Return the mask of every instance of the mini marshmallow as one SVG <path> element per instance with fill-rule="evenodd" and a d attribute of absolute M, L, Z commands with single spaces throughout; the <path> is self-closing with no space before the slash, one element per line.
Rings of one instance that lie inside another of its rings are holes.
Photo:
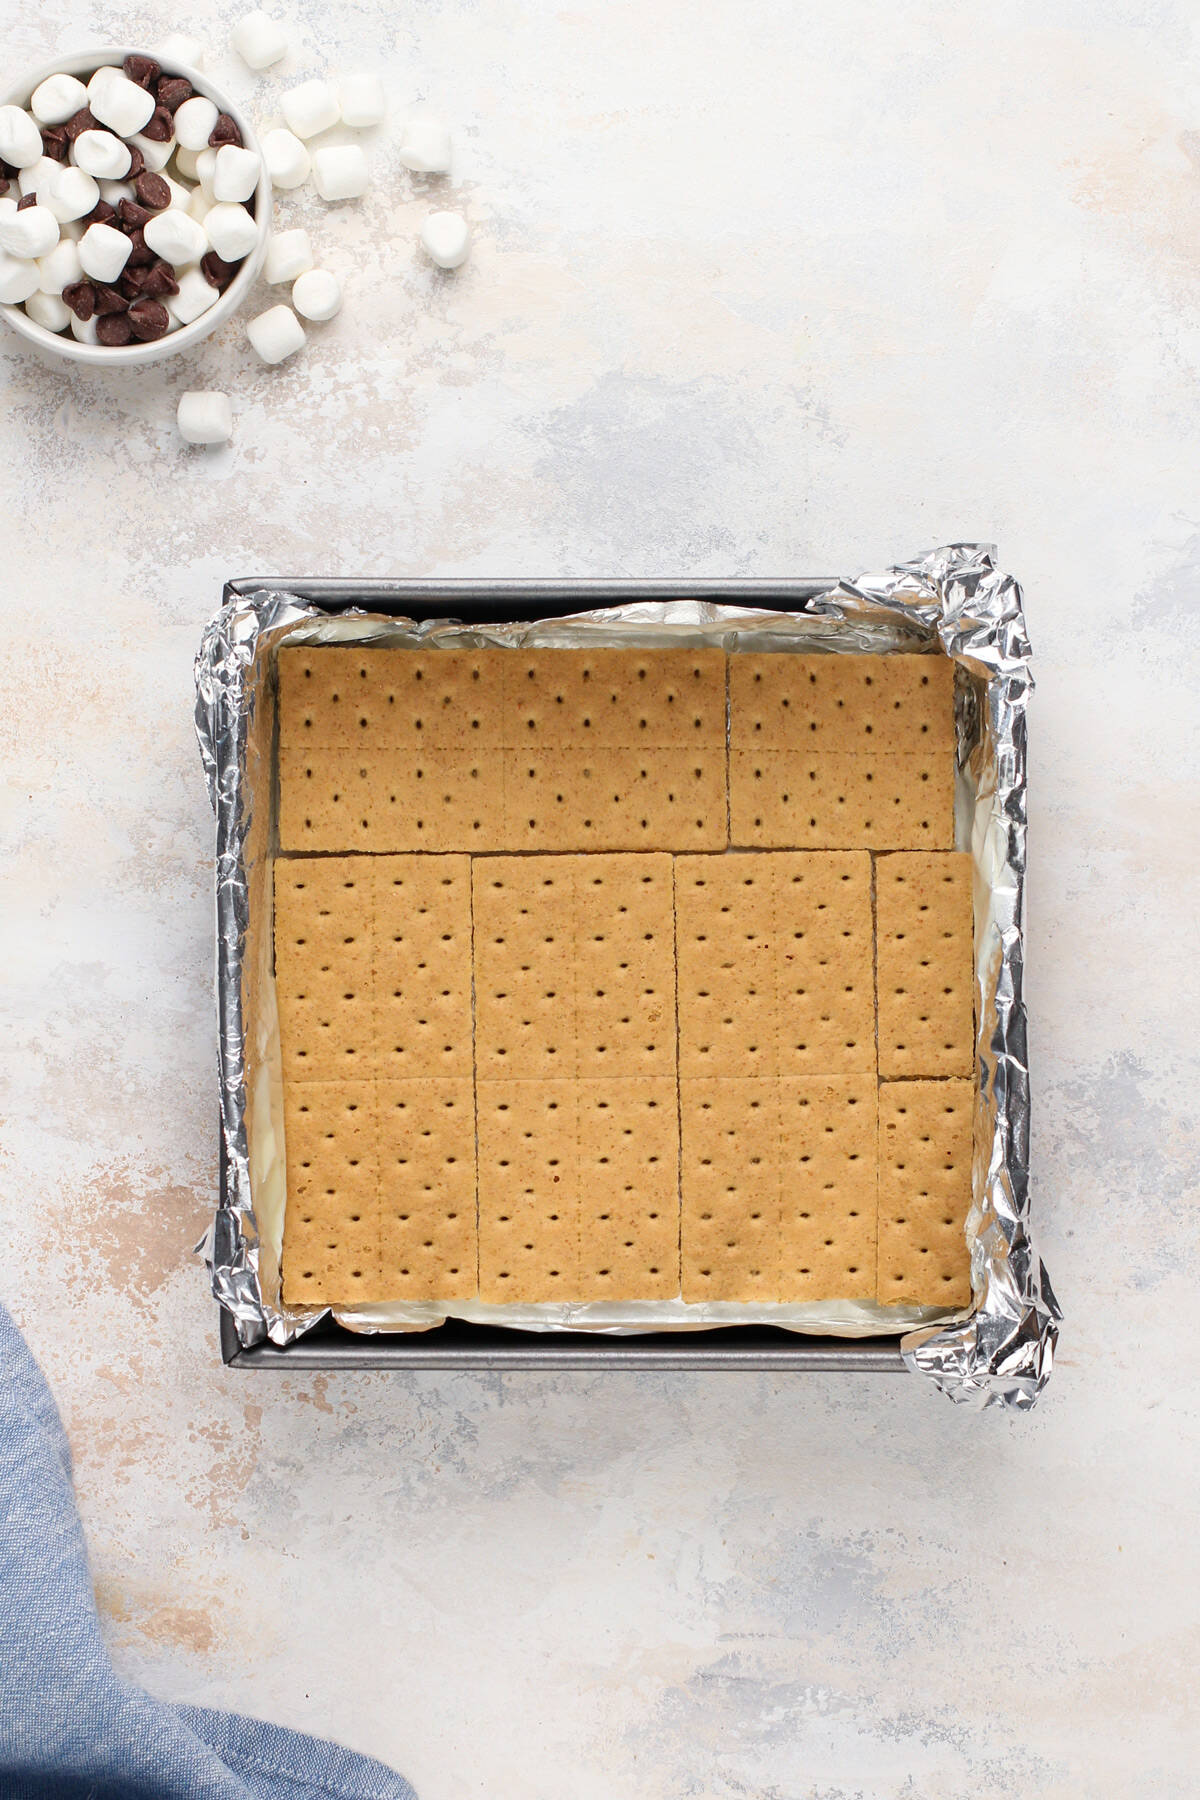
<path fill-rule="evenodd" d="M 371 73 L 359 73 L 343 77 L 339 85 L 342 121 L 346 126 L 356 129 L 368 128 L 379 124 L 385 116 L 386 107 L 382 82 L 378 75 Z"/>
<path fill-rule="evenodd" d="M 278 364 L 302 348 L 306 341 L 304 328 L 290 307 L 280 304 L 259 315 L 247 324 L 246 331 L 249 341 L 262 360 L 269 364 Z"/>
<path fill-rule="evenodd" d="M 132 81 L 120 70 L 103 66 L 95 72 L 87 88 L 87 103 L 94 117 L 119 137 L 128 137 L 144 128 L 155 111 L 155 96 L 145 88 Z"/>
<path fill-rule="evenodd" d="M 204 227 L 187 212 L 178 208 L 172 207 L 148 219 L 143 229 L 145 243 L 155 254 L 178 268 L 198 261 L 209 248 L 208 235 Z"/>
<path fill-rule="evenodd" d="M 80 320 L 72 311 L 69 323 L 72 336 L 77 340 L 86 344 L 97 345 L 97 319 L 96 315 L 86 321 Z"/>
<path fill-rule="evenodd" d="M 118 184 L 100 184 L 80 167 L 59 164 L 49 182 L 48 191 L 40 198 L 61 225 L 83 218 L 93 210 L 103 196 L 102 187 Z"/>
<path fill-rule="evenodd" d="M 411 171 L 423 173 L 448 173 L 451 167 L 452 145 L 449 130 L 441 120 L 429 115 L 418 115 L 407 122 L 402 130 L 398 153 L 400 162 Z"/>
<path fill-rule="evenodd" d="M 263 272 L 265 281 L 270 284 L 294 281 L 298 276 L 314 267 L 315 259 L 308 233 L 304 228 L 298 227 L 272 235 L 268 245 Z"/>
<path fill-rule="evenodd" d="M 196 155 L 196 169 L 197 179 L 211 198 L 215 198 L 213 191 L 218 150 L 211 147 L 206 147 Z"/>
<path fill-rule="evenodd" d="M 204 95 L 194 95 L 180 105 L 174 116 L 176 141 L 184 148 L 199 152 L 208 147 L 209 138 L 217 122 L 219 114 L 216 105 Z"/>
<path fill-rule="evenodd" d="M 121 275 L 132 249 L 131 241 L 124 233 L 107 224 L 97 223 L 89 227 L 79 242 L 79 254 L 83 272 L 89 279 L 106 284 L 114 283 Z"/>
<path fill-rule="evenodd" d="M 198 185 L 191 190 L 187 210 L 191 217 L 203 224 L 214 203 L 211 197 L 202 186 Z"/>
<path fill-rule="evenodd" d="M 420 240 L 427 253 L 439 267 L 449 270 L 457 269 L 467 260 L 470 244 L 470 233 L 466 221 L 459 215 L 446 210 L 428 215 L 421 228 Z"/>
<path fill-rule="evenodd" d="M 63 165 L 48 157 L 42 157 L 35 163 L 19 171 L 17 181 L 19 193 L 23 197 L 31 193 L 36 193 L 41 201 L 43 192 L 48 192 L 53 179 L 61 170 Z"/>
<path fill-rule="evenodd" d="M 44 155 L 40 130 L 32 117 L 20 107 L 13 105 L 0 106 L 0 160 L 12 168 L 20 169 L 34 165 Z"/>
<path fill-rule="evenodd" d="M 38 289 L 39 271 L 35 262 L 11 256 L 0 249 L 0 304 L 22 304 Z"/>
<path fill-rule="evenodd" d="M 292 189 L 302 184 L 308 177 L 311 167 L 310 155 L 303 142 L 291 131 L 282 126 L 268 132 L 262 142 L 262 151 L 273 186 L 278 189 Z"/>
<path fill-rule="evenodd" d="M 98 183 L 99 195 L 106 203 L 116 208 L 122 199 L 136 202 L 136 192 L 132 183 L 127 181 L 101 179 Z"/>
<path fill-rule="evenodd" d="M 312 157 L 314 181 L 318 192 L 324 200 L 332 202 L 359 197 L 365 194 L 370 184 L 369 171 L 365 155 L 359 145 L 340 145 L 315 150 Z"/>
<path fill-rule="evenodd" d="M 179 64 L 197 70 L 203 69 L 205 52 L 202 40 L 185 34 L 171 34 L 155 48 L 155 57 L 163 68 L 174 71 Z"/>
<path fill-rule="evenodd" d="M 0 196 L 0 216 L 4 216 L 8 214 L 15 213 L 18 209 L 17 200 L 9 195 Z"/>
<path fill-rule="evenodd" d="M 162 178 L 167 184 L 170 196 L 168 206 L 186 211 L 190 209 L 190 202 L 195 189 L 172 179 L 169 175 L 163 173 Z"/>
<path fill-rule="evenodd" d="M 239 261 L 253 250 L 258 241 L 259 229 L 254 218 L 244 206 L 234 203 L 216 203 L 205 217 L 205 229 L 212 247 L 223 260 L 231 262 Z"/>
<path fill-rule="evenodd" d="M 325 321 L 335 316 L 341 309 L 343 298 L 341 285 L 337 277 L 329 270 L 313 268 L 300 275 L 293 286 L 292 299 L 295 310 L 305 318 L 314 321 Z"/>
<path fill-rule="evenodd" d="M 228 395 L 219 391 L 189 391 L 180 396 L 177 411 L 177 423 L 179 431 L 185 442 L 195 445 L 210 445 L 228 442 L 232 435 L 233 424 L 231 403 Z"/>
<path fill-rule="evenodd" d="M 128 139 L 129 144 L 141 152 L 146 169 L 153 173 L 159 173 L 163 171 L 176 149 L 176 142 L 173 137 L 164 141 L 153 140 L 137 132 Z"/>
<path fill-rule="evenodd" d="M 340 107 L 336 92 L 326 80 L 312 79 L 282 94 L 281 104 L 286 124 L 297 137 L 306 140 L 319 134 L 337 122 L 340 115 Z"/>
<path fill-rule="evenodd" d="M 242 202 L 248 200 L 254 192 L 261 172 L 262 162 L 258 153 L 246 148 L 231 144 L 220 147 L 217 151 L 212 183 L 212 192 L 217 202 Z"/>
<path fill-rule="evenodd" d="M 190 181 L 198 181 L 197 165 L 198 157 L 200 153 L 176 146 L 174 153 L 176 168 L 179 175 Z"/>
<path fill-rule="evenodd" d="M 25 302 L 25 310 L 29 318 L 46 329 L 58 333 L 69 326 L 72 315 L 70 310 L 60 296 L 40 290 L 28 296 Z"/>
<path fill-rule="evenodd" d="M 197 266 L 179 273 L 179 294 L 167 297 L 165 303 L 169 313 L 176 324 L 186 325 L 191 323 L 211 307 L 219 297 L 218 290 L 210 284 Z"/>
<path fill-rule="evenodd" d="M 95 178 L 119 179 L 128 173 L 132 163 L 131 153 L 127 145 L 109 131 L 87 130 L 77 138 L 73 147 L 73 157 L 77 166 Z"/>
<path fill-rule="evenodd" d="M 87 87 L 74 77 L 63 72 L 49 75 L 34 91 L 28 107 L 33 116 L 40 125 L 55 126 L 65 123 L 88 104 Z"/>
<path fill-rule="evenodd" d="M 60 235 L 58 222 L 48 208 L 36 204 L 0 218 L 0 248 L 11 256 L 28 259 L 36 259 L 49 254 L 58 244 Z"/>
<path fill-rule="evenodd" d="M 83 279 L 83 272 L 77 243 L 63 237 L 57 246 L 38 262 L 40 292 L 51 295 L 60 295 L 65 287 L 71 286 Z"/>
<path fill-rule="evenodd" d="M 244 16 L 234 28 L 232 34 L 233 49 L 252 70 L 262 70 L 281 60 L 289 48 L 287 36 L 280 25 L 261 10 L 255 10 Z"/>

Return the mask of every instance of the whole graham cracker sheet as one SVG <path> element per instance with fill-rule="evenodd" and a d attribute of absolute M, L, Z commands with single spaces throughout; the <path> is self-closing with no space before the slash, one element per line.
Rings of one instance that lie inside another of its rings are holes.
<path fill-rule="evenodd" d="M 408 1329 L 456 1315 L 647 1329 L 753 1316 L 828 1330 L 888 1329 L 970 1301 L 964 1222 L 970 1198 L 974 1044 L 970 858 L 954 853 L 952 668 L 937 656 L 732 654 L 714 649 L 421 652 L 320 645 L 281 652 L 275 946 L 288 1170 L 283 1299 L 290 1305 L 335 1303 L 345 1323 Z"/>

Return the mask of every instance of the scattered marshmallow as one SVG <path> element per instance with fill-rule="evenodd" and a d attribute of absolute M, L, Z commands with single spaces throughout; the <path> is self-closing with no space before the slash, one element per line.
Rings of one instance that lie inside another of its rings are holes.
<path fill-rule="evenodd" d="M 292 131 L 280 126 L 268 132 L 262 141 L 262 151 L 273 186 L 279 189 L 292 189 L 302 184 L 308 177 L 311 167 L 311 159 L 305 144 Z"/>
<path fill-rule="evenodd" d="M 228 143 L 218 148 L 213 172 L 212 191 L 217 202 L 242 202 L 248 200 L 255 191 L 262 168 L 261 158 L 258 152 Z"/>
<path fill-rule="evenodd" d="M 164 68 L 180 65 L 197 70 L 204 68 L 205 49 L 202 40 L 185 34 L 171 34 L 158 45 L 154 53 L 156 58 Z"/>
<path fill-rule="evenodd" d="M 94 117 L 119 137 L 125 138 L 142 131 L 153 115 L 156 103 L 154 93 L 130 80 L 120 69 L 102 67 L 96 71 L 87 87 L 88 105 Z"/>
<path fill-rule="evenodd" d="M 200 153 L 182 148 L 177 146 L 174 153 L 177 172 L 188 180 L 195 181 L 199 179 L 197 169 L 198 157 Z"/>
<path fill-rule="evenodd" d="M 285 56 L 289 47 L 288 39 L 282 27 L 262 10 L 255 10 L 244 16 L 233 29 L 232 41 L 235 51 L 250 68 L 257 71 L 270 67 Z"/>
<path fill-rule="evenodd" d="M 177 410 L 177 423 L 179 431 L 185 442 L 194 445 L 209 445 L 225 443 L 231 438 L 233 429 L 232 406 L 228 395 L 219 391 L 188 391 L 181 395 Z"/>
<path fill-rule="evenodd" d="M 209 248 L 209 239 L 205 228 L 186 211 L 172 206 L 148 219 L 143 229 L 144 242 L 151 251 L 177 268 L 197 262 Z"/>
<path fill-rule="evenodd" d="M 308 232 L 304 228 L 298 227 L 273 235 L 269 241 L 264 266 L 264 279 L 269 284 L 291 282 L 305 272 L 314 268 L 315 258 Z"/>
<path fill-rule="evenodd" d="M 28 259 L 36 259 L 49 254 L 59 242 L 60 235 L 58 222 L 48 208 L 36 203 L 0 218 L 0 248 L 10 256 Z"/>
<path fill-rule="evenodd" d="M 151 173 L 161 173 L 166 167 L 176 149 L 176 141 L 174 137 L 161 141 L 148 138 L 139 132 L 131 136 L 128 141 L 131 146 L 140 150 L 146 167 Z"/>
<path fill-rule="evenodd" d="M 214 205 L 211 195 L 201 186 L 197 185 L 191 190 L 188 203 L 187 210 L 191 217 L 203 224 Z"/>
<path fill-rule="evenodd" d="M 133 163 L 129 147 L 110 131 L 86 130 L 76 140 L 73 147 L 74 161 L 79 168 L 96 178 L 119 179 L 128 173 Z"/>
<path fill-rule="evenodd" d="M 293 287 L 292 302 L 296 312 L 310 321 L 325 321 L 331 319 L 340 311 L 343 301 L 342 288 L 337 276 L 325 269 L 313 268 L 299 275 Z"/>
<path fill-rule="evenodd" d="M 97 334 L 98 316 L 94 315 L 86 321 L 79 319 L 77 315 L 72 312 L 69 323 L 72 336 L 77 340 L 89 345 L 96 345 L 98 341 Z"/>
<path fill-rule="evenodd" d="M 77 243 L 68 238 L 61 238 L 57 246 L 38 261 L 39 289 L 42 293 L 60 296 L 64 288 L 71 286 L 83 279 L 83 272 Z"/>
<path fill-rule="evenodd" d="M 278 364 L 302 348 L 306 341 L 305 331 L 295 313 L 288 306 L 280 304 L 259 315 L 248 323 L 246 329 L 248 339 L 262 360 L 269 364 Z"/>
<path fill-rule="evenodd" d="M 182 326 L 192 323 L 213 305 L 219 297 L 218 289 L 211 285 L 198 267 L 193 267 L 178 274 L 179 293 L 168 297 L 165 302 L 169 315 L 175 323 Z"/>
<path fill-rule="evenodd" d="M 332 202 L 359 197 L 366 193 L 370 184 L 369 171 L 365 155 L 359 145 L 341 145 L 317 149 L 312 156 L 313 174 L 318 193 L 324 200 Z"/>
<path fill-rule="evenodd" d="M 451 270 L 459 268 L 467 259 L 470 246 L 470 232 L 466 221 L 459 215 L 446 210 L 429 214 L 421 227 L 420 240 L 429 257 L 443 269 Z"/>
<path fill-rule="evenodd" d="M 38 290 L 39 280 L 38 266 L 35 262 L 12 256 L 0 249 L 0 304 L 23 304 Z"/>
<path fill-rule="evenodd" d="M 195 189 L 188 187 L 182 183 L 175 181 L 170 175 L 163 173 L 162 177 L 168 188 L 170 197 L 168 203 L 169 207 L 180 209 L 185 211 L 189 210 L 190 202 Z"/>
<path fill-rule="evenodd" d="M 207 146 L 196 154 L 196 178 L 210 197 L 215 198 L 213 190 L 218 152 L 216 148 Z"/>
<path fill-rule="evenodd" d="M 63 73 L 49 75 L 34 91 L 29 102 L 29 110 L 40 125 L 55 126 L 65 123 L 88 104 L 87 87 L 73 76 Z"/>
<path fill-rule="evenodd" d="M 218 203 L 212 206 L 205 219 L 205 228 L 213 249 L 226 261 L 238 261 L 250 253 L 258 242 L 259 228 L 254 218 L 243 205 L 235 203 Z"/>
<path fill-rule="evenodd" d="M 115 282 L 123 271 L 132 249 L 131 239 L 108 224 L 96 223 L 89 227 L 79 242 L 79 254 L 83 272 L 89 279 L 106 284 Z"/>
<path fill-rule="evenodd" d="M 208 147 L 209 139 L 219 116 L 218 107 L 205 96 L 197 94 L 182 103 L 174 115 L 176 141 L 183 148 L 199 152 Z"/>
<path fill-rule="evenodd" d="M 102 186 L 115 184 L 102 184 L 80 167 L 68 165 L 56 165 L 55 172 L 50 178 L 48 190 L 40 200 L 52 213 L 61 226 L 84 217 L 91 212 L 103 197 Z"/>
<path fill-rule="evenodd" d="M 37 123 L 23 108 L 13 105 L 0 106 L 0 160 L 12 168 L 21 169 L 35 164 L 43 154 L 42 138 Z"/>
<path fill-rule="evenodd" d="M 126 180 L 118 180 L 100 179 L 98 183 L 99 197 L 114 208 L 118 207 L 122 199 L 136 202 L 136 194 L 133 184 Z"/>
<path fill-rule="evenodd" d="M 339 83 L 341 116 L 343 124 L 354 129 L 363 129 L 378 125 L 385 117 L 386 107 L 382 82 L 378 75 L 371 73 L 358 73 L 343 77 Z"/>
<path fill-rule="evenodd" d="M 72 314 L 60 295 L 52 294 L 41 289 L 26 297 L 25 312 L 34 322 L 55 333 L 59 333 L 68 327 Z"/>
<path fill-rule="evenodd" d="M 60 173 L 63 165 L 48 157 L 40 157 L 37 162 L 19 171 L 17 178 L 18 191 L 22 197 L 34 192 L 43 204 L 43 194 L 48 192 L 55 176 Z"/>
<path fill-rule="evenodd" d="M 448 128 L 441 120 L 431 115 L 417 115 L 407 121 L 402 131 L 398 152 L 400 162 L 411 171 L 422 173 L 448 173 L 451 167 L 452 143 Z"/>
<path fill-rule="evenodd" d="M 341 115 L 338 95 L 328 81 L 314 78 L 282 94 L 281 104 L 286 124 L 297 137 L 306 140 L 312 138 L 335 124 Z"/>

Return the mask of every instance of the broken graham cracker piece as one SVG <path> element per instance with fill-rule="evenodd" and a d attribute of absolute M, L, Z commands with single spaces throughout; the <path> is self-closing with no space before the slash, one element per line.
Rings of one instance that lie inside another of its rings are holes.
<path fill-rule="evenodd" d="M 379 1174 L 375 1093 L 372 1082 L 345 1080 L 294 1085 L 285 1081 L 284 1100 L 287 1184 L 282 1263 L 283 1298 L 290 1305 L 348 1304 L 384 1298 L 385 1281 L 380 1256 Z"/>
<path fill-rule="evenodd" d="M 577 1114 L 578 1084 L 573 1081 L 499 1081 L 479 1079 L 476 1085 L 479 1217 L 479 1298 L 486 1303 L 562 1302 L 575 1298 L 580 1259 L 580 1211 Z"/>
<path fill-rule="evenodd" d="M 966 1306 L 971 1300 L 970 1259 L 964 1230 L 972 1198 L 972 1165 L 974 1082 L 965 1079 L 885 1082 L 879 1088 L 879 1235 L 877 1299 L 883 1305 Z"/>
<path fill-rule="evenodd" d="M 816 849 L 950 849 L 953 844 L 953 767 L 950 757 L 925 753 L 822 754 L 766 748 L 730 751 L 730 834 L 733 845 L 758 848 L 806 847 Z"/>
<path fill-rule="evenodd" d="M 779 1299 L 787 1301 L 875 1297 L 877 1276 L 878 1118 L 876 1082 L 873 1073 L 854 1076 L 786 1078 L 779 1082 L 781 1227 Z"/>
<path fill-rule="evenodd" d="M 504 771 L 500 754 L 471 742 L 463 751 L 447 748 L 381 749 L 286 744 L 280 741 L 278 829 L 280 848 L 286 852 L 373 852 L 422 851 L 440 853 L 496 848 L 504 806 Z"/>
<path fill-rule="evenodd" d="M 880 1077 L 966 1076 L 973 1070 L 975 1057 L 974 1006 L 973 869 L 969 854 L 950 853 L 882 855 L 876 858 L 877 963 Z"/>
<path fill-rule="evenodd" d="M 781 1236 L 779 1083 L 771 1078 L 683 1078 L 679 1084 L 681 1128 L 681 1256 L 682 1298 L 687 1302 L 729 1301 L 773 1303 L 779 1298 L 781 1282 L 780 1253 Z"/>
<path fill-rule="evenodd" d="M 377 1045 L 377 1020 L 374 971 L 374 875 L 370 864 L 358 858 L 330 858 L 298 861 L 276 859 L 273 865 L 275 982 L 285 1083 L 358 1079 L 373 1072 Z"/>
<path fill-rule="evenodd" d="M 379 1184 L 378 1227 L 381 1278 L 389 1298 L 399 1300 L 448 1300 L 474 1297 L 478 1286 L 476 1211 L 475 1108 L 473 1082 L 469 1079 L 380 1081 L 376 1088 Z"/>
<path fill-rule="evenodd" d="M 814 654 L 739 653 L 730 658 L 730 742 L 733 749 L 769 748 L 827 754 L 919 754 L 951 757 L 955 748 L 953 664 L 943 654 L 872 654 L 855 652 Z"/>
<path fill-rule="evenodd" d="M 680 1293 L 679 1136 L 676 1082 L 673 1076 L 585 1080 L 578 1084 L 578 1182 L 580 1218 L 580 1246 L 575 1297 L 586 1301 L 670 1298 Z"/>

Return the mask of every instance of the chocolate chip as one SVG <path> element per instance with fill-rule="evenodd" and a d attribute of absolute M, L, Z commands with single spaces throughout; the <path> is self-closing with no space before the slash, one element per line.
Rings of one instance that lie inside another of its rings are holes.
<path fill-rule="evenodd" d="M 106 315 L 97 319 L 96 336 L 98 342 L 108 347 L 117 347 L 127 345 L 131 340 L 133 333 L 126 313 Z"/>
<path fill-rule="evenodd" d="M 38 200 L 36 190 L 24 195 L 17 203 L 17 211 L 25 210 L 37 204 Z"/>
<path fill-rule="evenodd" d="M 126 147 L 129 151 L 131 160 L 129 169 L 126 173 L 125 179 L 133 180 L 145 170 L 145 161 L 143 153 L 138 146 L 128 142 Z"/>
<path fill-rule="evenodd" d="M 170 187 L 160 174 L 145 172 L 138 176 L 135 183 L 137 197 L 142 206 L 153 211 L 160 211 L 170 205 L 171 195 Z"/>
<path fill-rule="evenodd" d="M 139 297 L 144 290 L 152 271 L 145 268 L 128 269 L 128 266 L 119 279 L 119 290 L 126 299 L 131 301 Z"/>
<path fill-rule="evenodd" d="M 240 147 L 243 141 L 240 131 L 232 116 L 227 113 L 220 113 L 208 140 L 210 147 L 217 148 L 229 143 Z"/>
<path fill-rule="evenodd" d="M 166 142 L 174 136 L 174 127 L 172 115 L 165 107 L 157 106 L 151 118 L 143 128 L 141 135 L 153 142 Z"/>
<path fill-rule="evenodd" d="M 0 177 L 0 196 L 5 196 L 8 192 L 10 183 L 8 177 Z"/>
<path fill-rule="evenodd" d="M 147 267 L 152 265 L 156 259 L 155 254 L 145 243 L 143 232 L 141 228 L 137 228 L 130 235 L 131 251 L 126 265 L 136 267 L 142 266 Z"/>
<path fill-rule="evenodd" d="M 83 223 L 87 226 L 94 224 L 112 224 L 117 217 L 117 213 L 110 203 L 100 199 L 94 208 L 84 219 Z"/>
<path fill-rule="evenodd" d="M 175 277 L 173 269 L 165 260 L 159 259 L 150 270 L 137 271 L 141 286 L 141 291 L 149 296 L 159 298 L 178 293 L 179 284 Z"/>
<path fill-rule="evenodd" d="M 85 131 L 102 129 L 89 108 L 85 107 L 74 115 L 61 127 L 69 143 L 73 143 Z"/>
<path fill-rule="evenodd" d="M 164 335 L 168 331 L 170 320 L 166 307 L 156 298 L 143 297 L 134 302 L 129 309 L 127 317 L 135 337 L 142 341 L 151 341 Z"/>
<path fill-rule="evenodd" d="M 78 319 L 82 322 L 86 322 L 92 318 L 95 310 L 95 290 L 91 283 L 84 281 L 66 286 L 63 290 L 62 298 Z"/>
<path fill-rule="evenodd" d="M 149 88 L 158 82 L 162 72 L 160 65 L 151 58 L 140 54 L 133 54 L 124 58 L 123 69 L 128 79 L 145 88 Z"/>
<path fill-rule="evenodd" d="M 114 287 L 106 284 L 95 284 L 95 304 L 94 309 L 97 316 L 102 316 L 125 312 L 129 303 L 127 298 Z"/>
<path fill-rule="evenodd" d="M 164 76 L 158 83 L 156 94 L 158 105 L 164 108 L 173 115 L 180 105 L 193 95 L 192 84 L 184 78 L 176 76 Z"/>
<path fill-rule="evenodd" d="M 141 229 L 154 215 L 148 209 L 124 198 L 117 204 L 121 227 L 131 233 Z"/>
<path fill-rule="evenodd" d="M 236 272 L 238 265 L 227 261 L 219 256 L 215 251 L 209 251 L 200 260 L 201 271 L 208 284 L 222 291 L 228 284 Z"/>
<path fill-rule="evenodd" d="M 65 162 L 68 152 L 68 141 L 65 130 L 61 127 L 41 127 L 41 133 L 44 155 L 55 161 Z"/>

